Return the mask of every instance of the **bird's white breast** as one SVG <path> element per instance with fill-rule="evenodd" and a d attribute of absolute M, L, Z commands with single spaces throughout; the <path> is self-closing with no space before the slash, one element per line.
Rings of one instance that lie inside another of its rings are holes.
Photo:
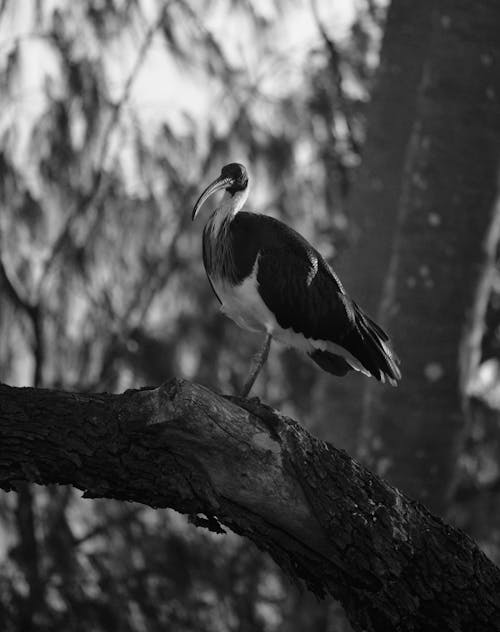
<path fill-rule="evenodd" d="M 314 341 L 306 338 L 303 334 L 296 332 L 292 328 L 285 329 L 280 326 L 274 314 L 267 306 L 259 294 L 257 276 L 259 258 L 258 256 L 252 272 L 240 285 L 233 285 L 219 278 L 210 277 L 217 294 L 222 303 L 221 310 L 241 327 L 251 331 L 269 333 L 276 340 L 288 347 L 293 347 L 308 353 L 316 348 L 327 348 L 328 343 L 321 341 Z"/>
<path fill-rule="evenodd" d="M 245 279 L 240 285 L 233 285 L 220 278 L 210 278 L 213 284 L 217 294 L 221 301 L 222 305 L 221 310 L 241 327 L 252 331 L 272 333 L 276 329 L 277 323 L 276 319 L 272 313 L 267 307 L 260 296 L 258 290 L 258 283 L 256 278 L 257 262 L 250 276 Z"/>

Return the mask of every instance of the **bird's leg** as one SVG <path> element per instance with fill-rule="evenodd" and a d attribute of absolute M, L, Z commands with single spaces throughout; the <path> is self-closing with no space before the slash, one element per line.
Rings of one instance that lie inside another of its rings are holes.
<path fill-rule="evenodd" d="M 241 396 L 246 397 L 250 391 L 258 375 L 267 359 L 271 345 L 272 335 L 267 334 L 263 345 L 259 353 L 254 358 L 252 368 L 248 377 L 244 384 Z"/>

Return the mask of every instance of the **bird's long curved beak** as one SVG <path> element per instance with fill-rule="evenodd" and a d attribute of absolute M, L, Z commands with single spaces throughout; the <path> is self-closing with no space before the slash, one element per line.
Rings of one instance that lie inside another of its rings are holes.
<path fill-rule="evenodd" d="M 211 183 L 203 192 L 198 199 L 193 209 L 192 216 L 192 220 L 194 220 L 199 210 L 205 201 L 212 195 L 218 191 L 225 188 L 230 185 L 234 182 L 233 178 L 227 177 L 219 176 L 216 180 Z"/>

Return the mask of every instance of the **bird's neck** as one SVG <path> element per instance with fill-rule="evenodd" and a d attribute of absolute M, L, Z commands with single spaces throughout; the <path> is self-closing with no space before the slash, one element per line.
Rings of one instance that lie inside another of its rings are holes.
<path fill-rule="evenodd" d="M 212 233 L 218 234 L 222 226 L 231 221 L 242 208 L 244 205 L 248 196 L 248 187 L 242 191 L 238 191 L 232 194 L 226 191 L 223 196 L 221 202 L 212 215 L 209 221 Z"/>

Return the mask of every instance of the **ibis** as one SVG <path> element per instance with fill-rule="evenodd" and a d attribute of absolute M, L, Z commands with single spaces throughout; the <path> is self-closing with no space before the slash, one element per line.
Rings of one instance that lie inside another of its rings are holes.
<path fill-rule="evenodd" d="M 248 394 L 268 356 L 272 339 L 306 353 L 322 369 L 336 376 L 343 376 L 354 370 L 395 386 L 401 377 L 397 359 L 391 348 L 387 334 L 370 318 L 346 292 L 338 277 L 318 251 L 300 234 L 282 222 L 267 215 L 243 211 L 249 190 L 249 180 L 246 167 L 238 162 L 223 166 L 220 175 L 201 194 L 194 206 L 192 216 L 193 221 L 202 206 L 210 196 L 223 189 L 224 194 L 207 221 L 203 233 L 203 260 L 208 279 L 224 313 L 245 329 L 264 334 L 266 338 L 243 387 L 243 397 Z"/>

